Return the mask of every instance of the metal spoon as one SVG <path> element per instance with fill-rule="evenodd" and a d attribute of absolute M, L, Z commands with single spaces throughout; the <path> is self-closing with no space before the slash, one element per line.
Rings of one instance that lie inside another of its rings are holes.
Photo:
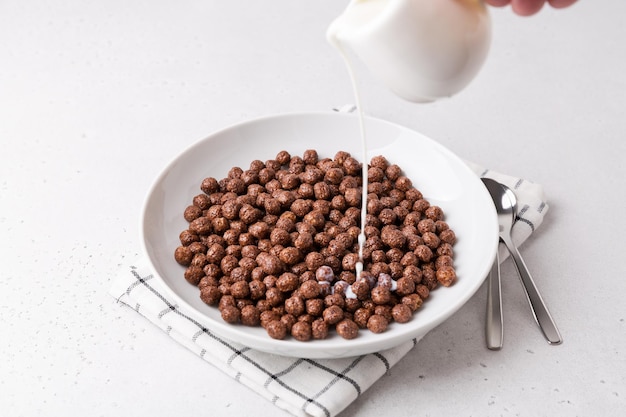
<path fill-rule="evenodd" d="M 511 237 L 511 231 L 517 211 L 517 200 L 513 192 L 508 187 L 493 180 L 484 178 L 483 181 L 490 193 L 496 207 L 500 228 L 500 239 L 506 246 L 513 259 L 516 269 L 519 275 L 535 320 L 550 344 L 561 344 L 562 338 L 533 280 L 531 275 Z"/>
<path fill-rule="evenodd" d="M 499 261 L 499 256 L 496 250 L 496 256 L 490 272 L 488 278 L 487 310 L 486 329 L 486 340 L 488 349 L 493 350 L 500 350 L 503 345 L 503 318 L 501 292 L 501 285 Z"/>
<path fill-rule="evenodd" d="M 500 263 L 498 251 L 499 251 L 499 244 L 494 261 L 488 277 L 487 311 L 486 318 L 486 341 L 488 349 L 493 350 L 500 350 L 503 345 L 503 320 L 502 299 L 501 288 Z M 491 187 L 500 187 L 499 183 L 487 178 L 482 178 L 483 182 L 488 189 Z"/>

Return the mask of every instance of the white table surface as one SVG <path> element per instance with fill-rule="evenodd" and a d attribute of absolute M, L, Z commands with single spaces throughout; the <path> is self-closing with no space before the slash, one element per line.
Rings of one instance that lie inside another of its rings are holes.
<path fill-rule="evenodd" d="M 324 39 L 325 28 L 348 2 L 334 0 L 196 1 L 0 1 L 0 7 L 0 415 L 55 416 L 284 415 L 273 405 L 197 358 L 133 311 L 117 305 L 107 291 L 117 272 L 140 256 L 138 217 L 144 196 L 156 175 L 178 152 L 217 129 L 254 117 L 293 111 L 325 110 L 354 101 L 342 60 Z M 485 285 L 456 315 L 431 332 L 396 367 L 343 412 L 342 416 L 414 415 L 497 416 L 618 416 L 626 409 L 625 237 L 626 117 L 626 2 L 619 0 L 585 0 L 565 11 L 544 10 L 532 18 L 515 17 L 509 9 L 492 10 L 494 36 L 491 52 L 483 70 L 471 86 L 453 99 L 427 105 L 409 104 L 393 96 L 362 71 L 365 112 L 417 129 L 466 159 L 543 184 L 551 207 L 544 223 L 521 250 L 565 338 L 562 346 L 548 346 L 534 323 L 510 260 L 504 264 L 505 348 L 497 353 L 486 349 L 484 339 Z"/>

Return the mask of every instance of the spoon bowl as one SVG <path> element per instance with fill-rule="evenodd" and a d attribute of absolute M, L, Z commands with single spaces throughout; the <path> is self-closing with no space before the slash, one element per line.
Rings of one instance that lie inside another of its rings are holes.
<path fill-rule="evenodd" d="M 511 230 L 515 220 L 517 212 L 517 208 L 516 199 L 513 193 L 509 188 L 494 180 L 487 178 L 482 178 L 482 180 L 489 192 L 493 200 L 496 209 L 500 231 L 500 234 Z M 511 198 L 511 194 L 513 194 L 513 199 Z"/>

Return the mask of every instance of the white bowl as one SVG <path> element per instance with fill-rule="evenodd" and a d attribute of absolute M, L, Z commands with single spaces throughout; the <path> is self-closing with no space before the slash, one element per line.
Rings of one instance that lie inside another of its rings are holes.
<path fill-rule="evenodd" d="M 157 178 L 146 199 L 141 220 L 142 244 L 156 278 L 163 283 L 166 290 L 185 312 L 218 335 L 259 350 L 287 356 L 314 358 L 346 357 L 380 351 L 423 336 L 452 315 L 476 292 L 486 276 L 494 259 L 498 241 L 498 228 L 496 212 L 490 196 L 480 180 L 463 161 L 438 143 L 410 129 L 385 121 L 367 117 L 365 123 L 368 147 L 368 160 L 377 155 L 384 155 L 390 162 L 398 164 L 430 203 L 442 207 L 446 221 L 455 232 L 458 242 L 454 245 L 457 280 L 451 287 L 435 289 L 407 324 L 392 323 L 384 334 L 375 334 L 363 329 L 356 339 L 346 340 L 331 332 L 329 339 L 300 342 L 293 339 L 277 340 L 270 338 L 263 328 L 228 324 L 222 320 L 217 308 L 206 305 L 199 297 L 199 289 L 189 284 L 183 277 L 184 269 L 174 259 L 175 248 L 180 245 L 179 234 L 189 226 L 181 214 L 194 196 L 201 193 L 200 184 L 205 177 L 224 178 L 231 167 L 238 166 L 245 170 L 251 161 L 273 159 L 281 149 L 300 156 L 308 149 L 316 149 L 321 157 L 333 157 L 338 150 L 347 151 L 362 162 L 361 142 L 357 116 L 353 114 L 327 113 L 305 113 L 272 116 L 241 123 L 217 132 L 193 145 L 173 160 Z"/>

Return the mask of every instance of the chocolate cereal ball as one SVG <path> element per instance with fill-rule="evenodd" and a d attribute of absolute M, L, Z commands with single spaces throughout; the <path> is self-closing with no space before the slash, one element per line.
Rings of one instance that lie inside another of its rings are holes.
<path fill-rule="evenodd" d="M 298 276 L 293 273 L 289 272 L 284 272 L 286 273 L 281 274 L 276 283 L 276 287 L 282 292 L 289 292 L 293 291 L 298 288 L 299 284 L 299 280 Z"/>
<path fill-rule="evenodd" d="M 311 327 L 312 335 L 313 339 L 327 339 L 329 332 L 329 326 L 322 318 L 318 318 L 311 323 Z"/>
<path fill-rule="evenodd" d="M 390 289 L 384 286 L 377 286 L 371 290 L 371 298 L 374 303 L 379 304 L 387 304 L 391 299 L 391 293 Z"/>
<path fill-rule="evenodd" d="M 361 307 L 354 311 L 353 318 L 354 322 L 358 325 L 359 328 L 366 328 L 369 319 L 372 315 L 372 311 L 370 309 Z"/>
<path fill-rule="evenodd" d="M 285 314 L 284 314 L 280 317 L 280 321 L 284 323 L 286 327 L 288 332 L 290 333 L 292 328 L 294 324 L 298 321 L 294 315 L 287 313 Z"/>
<path fill-rule="evenodd" d="M 332 305 L 324 310 L 322 315 L 324 320 L 327 324 L 332 325 L 336 324 L 344 318 L 344 310 L 340 307 L 336 305 Z"/>
<path fill-rule="evenodd" d="M 312 335 L 312 325 L 304 321 L 298 321 L 292 326 L 291 330 L 291 334 L 296 340 L 301 341 L 307 341 L 311 339 Z"/>
<path fill-rule="evenodd" d="M 197 286 L 200 281 L 205 275 L 202 268 L 198 266 L 191 266 L 185 270 L 184 274 L 184 278 L 191 284 Z"/>
<path fill-rule="evenodd" d="M 366 326 L 371 332 L 376 333 L 381 333 L 387 329 L 389 321 L 382 315 L 374 314 L 368 318 Z"/>
<path fill-rule="evenodd" d="M 305 164 L 310 165 L 315 165 L 318 161 L 318 153 L 316 150 L 312 149 L 308 149 L 303 153 L 303 157 L 302 158 Z"/>
<path fill-rule="evenodd" d="M 456 274 L 455 270 L 452 266 L 446 265 L 441 267 L 441 268 L 437 270 L 436 275 L 437 281 L 441 284 L 446 287 L 450 286 L 454 282 L 456 278 Z"/>
<path fill-rule="evenodd" d="M 344 319 L 336 324 L 336 330 L 339 335 L 345 339 L 355 339 L 358 335 L 358 327 L 356 323 L 352 320 L 348 319 Z"/>
<path fill-rule="evenodd" d="M 188 266 L 191 264 L 191 260 L 193 259 L 194 254 L 188 246 L 180 246 L 176 248 L 174 256 L 176 261 L 180 264 L 184 266 Z"/>
<path fill-rule="evenodd" d="M 456 237 L 454 231 L 450 229 L 446 229 L 442 231 L 441 231 L 439 235 L 439 238 L 444 242 L 448 244 L 453 245 L 456 241 Z"/>
<path fill-rule="evenodd" d="M 305 303 L 303 298 L 299 296 L 294 295 L 285 300 L 285 311 L 288 313 L 293 315 L 297 317 L 301 315 L 305 312 Z"/>
<path fill-rule="evenodd" d="M 252 280 L 249 284 L 249 294 L 251 299 L 253 300 L 257 300 L 263 298 L 265 295 L 266 289 L 265 285 L 262 281 L 258 280 Z"/>
<path fill-rule="evenodd" d="M 240 316 L 241 318 L 241 313 L 239 309 L 238 308 L 234 306 L 228 305 L 221 309 L 221 313 L 222 319 L 228 323 L 234 324 L 235 323 L 239 322 Z"/>
<path fill-rule="evenodd" d="M 312 298 L 305 301 L 305 308 L 307 314 L 313 317 L 317 317 L 321 316 L 324 310 L 324 303 L 322 299 L 316 298 Z"/>
<path fill-rule="evenodd" d="M 221 291 L 219 290 L 217 286 L 207 286 L 202 288 L 200 293 L 200 297 L 206 304 L 214 306 L 217 305 L 222 295 Z"/>
<path fill-rule="evenodd" d="M 258 326 L 260 323 L 260 312 L 256 306 L 252 305 L 245 305 L 241 310 L 241 315 L 240 319 L 242 324 L 248 326 Z"/>
<path fill-rule="evenodd" d="M 218 192 L 220 188 L 217 179 L 216 179 L 212 177 L 206 177 L 201 183 L 201 187 L 200 185 L 201 190 L 207 194 Z"/>
<path fill-rule="evenodd" d="M 279 319 L 274 319 L 267 323 L 265 327 L 267 333 L 271 338 L 281 340 L 285 338 L 287 334 L 287 328 L 285 324 Z"/>
<path fill-rule="evenodd" d="M 408 305 L 401 303 L 402 304 L 397 304 L 391 309 L 391 313 L 394 320 L 399 323 L 404 323 L 408 322 L 411 318 L 412 314 L 412 310 Z"/>
<path fill-rule="evenodd" d="M 320 293 L 320 288 L 318 282 L 313 280 L 309 280 L 301 284 L 300 288 L 300 292 L 302 296 L 306 299 L 311 299 L 317 297 Z"/>
<path fill-rule="evenodd" d="M 414 312 L 421 307 L 423 302 L 421 298 L 418 294 L 414 293 L 403 297 L 401 301 L 402 303 L 406 305 Z"/>
<path fill-rule="evenodd" d="M 230 287 L 231 296 L 232 294 L 235 298 L 242 299 L 247 298 L 250 294 L 250 288 L 248 282 L 244 280 L 234 282 Z"/>
<path fill-rule="evenodd" d="M 401 296 L 408 295 L 414 292 L 415 290 L 415 283 L 413 279 L 409 277 L 404 276 L 397 281 L 397 286 L 396 293 Z"/>

